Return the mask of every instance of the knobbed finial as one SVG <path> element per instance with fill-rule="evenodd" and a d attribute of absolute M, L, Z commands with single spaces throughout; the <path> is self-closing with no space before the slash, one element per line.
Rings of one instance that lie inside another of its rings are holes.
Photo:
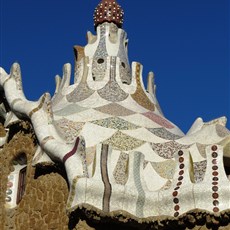
<path fill-rule="evenodd" d="M 94 25 L 95 29 L 100 24 L 101 24 L 105 22 L 112 22 L 115 24 L 120 28 L 121 28 L 123 24 L 123 20 L 124 12 L 120 5 L 115 1 L 117 0 L 102 0 L 95 9 L 94 14 Z"/>

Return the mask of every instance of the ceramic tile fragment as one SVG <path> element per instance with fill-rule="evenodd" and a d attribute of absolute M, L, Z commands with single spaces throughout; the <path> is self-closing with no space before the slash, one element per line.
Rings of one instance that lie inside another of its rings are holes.
<path fill-rule="evenodd" d="M 140 64 L 137 64 L 136 69 L 136 76 L 137 88 L 135 93 L 131 95 L 132 97 L 138 104 L 151 111 L 153 111 L 155 110 L 155 106 L 149 99 L 145 93 L 141 85 L 140 74 Z"/>
<path fill-rule="evenodd" d="M 120 118 L 116 117 L 110 117 L 112 118 L 108 118 L 101 120 L 92 121 L 91 123 L 99 125 L 103 127 L 114 129 L 123 130 L 130 130 L 139 128 L 139 127 L 135 125 Z"/>
<path fill-rule="evenodd" d="M 174 134 L 170 132 L 164 128 L 157 128 L 153 129 L 147 129 L 155 135 L 164 139 L 169 140 L 175 140 L 180 138 L 181 136 Z"/>
<path fill-rule="evenodd" d="M 68 143 L 73 143 L 76 139 L 80 133 L 85 123 L 81 122 L 74 122 L 65 118 L 64 118 L 57 121 L 55 121 L 56 126 L 59 132 L 65 139 Z"/>
<path fill-rule="evenodd" d="M 162 178 L 171 179 L 173 178 L 175 171 L 176 166 L 176 162 L 173 160 L 165 160 L 167 161 L 159 162 L 151 162 L 151 164 L 154 169 Z"/>
<path fill-rule="evenodd" d="M 205 174 L 207 165 L 207 161 L 205 160 L 200 162 L 195 162 L 193 163 L 194 177 L 195 183 L 199 183 L 199 182 L 203 181 Z"/>
<path fill-rule="evenodd" d="M 218 136 L 222 137 L 226 137 L 226 136 L 230 135 L 230 131 L 225 127 L 221 125 L 217 124 L 216 127 L 216 131 L 218 135 Z"/>
<path fill-rule="evenodd" d="M 105 141 L 104 142 L 105 144 L 109 144 L 110 145 L 115 149 L 119 149 L 123 151 L 129 151 L 138 147 L 144 144 L 145 142 L 129 136 L 124 134 L 119 131 L 117 131 L 113 136 Z"/>
<path fill-rule="evenodd" d="M 113 116 L 128 116 L 134 114 L 135 114 L 135 112 L 128 109 L 122 106 L 115 103 L 110 103 L 110 104 L 99 107 L 94 108 L 94 109 L 103 113 L 109 114 Z"/>
<path fill-rule="evenodd" d="M 170 142 L 160 143 L 152 143 L 152 149 L 160 156 L 166 159 L 170 159 L 173 158 L 175 153 L 179 150 L 184 148 L 188 148 L 190 146 L 185 146 L 177 143 L 173 141 L 168 141 Z"/>
<path fill-rule="evenodd" d="M 61 116 L 66 116 L 74 114 L 81 112 L 85 110 L 87 110 L 87 108 L 82 107 L 76 104 L 70 104 L 65 107 L 61 109 L 54 112 L 54 115 Z"/>
<path fill-rule="evenodd" d="M 126 181 L 127 183 L 128 176 L 127 172 L 128 172 L 128 155 L 129 154 L 125 153 L 122 152 L 119 157 L 117 164 L 113 173 L 114 178 L 117 184 L 125 185 Z"/>
<path fill-rule="evenodd" d="M 98 93 L 102 98 L 112 102 L 117 102 L 125 100 L 128 96 L 128 94 L 123 91 L 120 87 L 116 81 L 116 59 L 115 57 L 111 57 L 110 77 L 110 79 L 108 83 L 101 89 L 97 91 Z"/>
<path fill-rule="evenodd" d="M 169 129 L 173 129 L 174 127 L 171 123 L 164 118 L 152 112 L 146 112 L 148 113 L 143 113 L 144 117 L 145 116 L 154 122 L 155 122 L 161 126 Z"/>

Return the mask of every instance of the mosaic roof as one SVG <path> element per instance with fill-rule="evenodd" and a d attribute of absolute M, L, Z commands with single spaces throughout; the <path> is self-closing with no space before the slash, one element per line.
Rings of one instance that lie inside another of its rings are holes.
<path fill-rule="evenodd" d="M 8 126 L 24 118 L 32 124 L 37 149 L 33 159 L 33 164 L 61 162 L 65 170 L 70 190 L 67 205 L 67 212 L 72 213 L 80 208 L 85 207 L 108 216 L 115 212 L 128 215 L 140 220 L 162 216 L 177 218 L 191 210 L 201 209 L 218 215 L 229 208 L 230 200 L 229 196 L 230 184 L 224 169 L 223 157 L 230 157 L 230 132 L 225 126 L 225 117 L 206 123 L 199 119 L 186 135 L 174 124 L 163 116 L 154 91 L 146 90 L 142 74 L 142 65 L 136 61 L 129 65 L 127 50 L 127 40 L 125 31 L 121 28 L 123 21 L 123 11 L 115 0 L 102 0 L 97 7 L 94 14 L 94 21 L 97 33 L 93 38 L 89 39 L 85 47 L 76 47 L 75 52 L 76 59 L 75 64 L 74 83 L 70 85 L 71 69 L 69 64 L 65 65 L 62 78 L 56 78 L 57 85 L 54 97 L 46 93 L 37 101 L 33 102 L 26 99 L 23 92 L 20 67 L 16 62 L 13 66 L 9 75 L 1 68 L 0 75 L 0 85 L 5 94 L 6 104 L 10 104 L 7 110 L 2 103 L 1 113 L 6 121 L 1 127 L 0 147 L 4 146 L 10 136 Z M 16 207 L 18 203 L 11 201 L 10 194 L 6 194 L 6 202 L 10 208 Z M 148 81 L 147 89 L 154 89 L 155 85 L 152 81 Z"/>

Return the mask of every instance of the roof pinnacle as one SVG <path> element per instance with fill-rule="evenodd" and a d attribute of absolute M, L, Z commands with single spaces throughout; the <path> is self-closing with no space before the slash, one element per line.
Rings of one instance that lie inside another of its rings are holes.
<path fill-rule="evenodd" d="M 103 23 L 106 22 L 111 22 L 115 23 L 120 29 L 122 27 L 123 21 L 124 12 L 120 5 L 115 1 L 117 0 L 101 0 L 101 1 L 95 9 L 94 14 L 94 24 L 95 30 L 98 25 Z"/>

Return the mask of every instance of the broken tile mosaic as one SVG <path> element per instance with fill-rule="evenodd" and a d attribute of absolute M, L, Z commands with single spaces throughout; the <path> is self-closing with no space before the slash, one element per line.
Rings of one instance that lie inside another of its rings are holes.
<path fill-rule="evenodd" d="M 164 128 L 152 128 L 147 130 L 151 131 L 150 132 L 159 137 L 167 140 L 175 140 L 181 138 L 181 136 L 174 134 L 170 132 Z"/>
<path fill-rule="evenodd" d="M 120 118 L 116 117 L 110 117 L 112 118 L 108 118 L 100 120 L 92 121 L 91 123 L 99 125 L 103 127 L 114 129 L 123 130 L 130 130 L 140 128 L 140 127 L 135 125 Z"/>
<path fill-rule="evenodd" d="M 123 91 L 120 87 L 116 81 L 115 77 L 116 75 L 116 57 L 111 57 L 110 75 L 110 79 L 106 85 L 101 89 L 97 91 L 100 96 L 104 99 L 113 102 L 119 102 L 125 100 L 128 96 L 128 94 Z"/>
<path fill-rule="evenodd" d="M 127 169 L 128 165 L 128 161 L 129 157 L 127 153 L 121 152 L 121 153 L 118 160 L 115 168 L 113 174 L 115 180 L 117 184 L 125 185 L 128 179 L 128 171 Z"/>
<path fill-rule="evenodd" d="M 168 179 L 173 179 L 174 173 L 175 173 L 176 163 L 174 160 L 166 160 L 168 161 L 158 162 L 151 162 L 151 164 L 154 170 L 162 177 Z"/>
<path fill-rule="evenodd" d="M 114 135 L 102 143 L 107 144 L 108 144 L 112 146 L 115 150 L 128 151 L 135 149 L 135 148 L 139 147 L 145 143 L 145 141 L 137 140 L 139 139 L 134 138 L 122 133 L 123 132 L 117 131 Z"/>
<path fill-rule="evenodd" d="M 137 85 L 136 92 L 130 96 L 132 96 L 132 97 L 138 104 L 151 111 L 153 111 L 155 110 L 155 106 L 149 99 L 142 88 L 140 80 L 140 64 L 138 63 L 136 67 L 136 79 Z"/>
<path fill-rule="evenodd" d="M 189 148 L 189 146 L 183 145 L 178 143 L 174 141 L 168 141 L 170 142 L 160 143 L 152 143 L 152 149 L 160 156 L 166 159 L 170 159 L 173 158 L 175 153 L 181 149 Z"/>
<path fill-rule="evenodd" d="M 164 118 L 158 115 L 153 112 L 147 112 L 142 114 L 145 116 L 156 123 L 162 126 L 163 127 L 170 129 L 173 129 L 174 127 L 171 123 Z"/>
<path fill-rule="evenodd" d="M 85 123 L 81 122 L 74 122 L 65 118 L 64 118 L 54 122 L 58 131 L 65 139 L 68 143 L 73 143 L 76 139 L 80 133 Z"/>
<path fill-rule="evenodd" d="M 122 106 L 115 103 L 113 103 L 103 106 L 95 108 L 94 109 L 100 112 L 114 116 L 127 116 L 135 114 L 135 112 L 128 109 Z"/>

